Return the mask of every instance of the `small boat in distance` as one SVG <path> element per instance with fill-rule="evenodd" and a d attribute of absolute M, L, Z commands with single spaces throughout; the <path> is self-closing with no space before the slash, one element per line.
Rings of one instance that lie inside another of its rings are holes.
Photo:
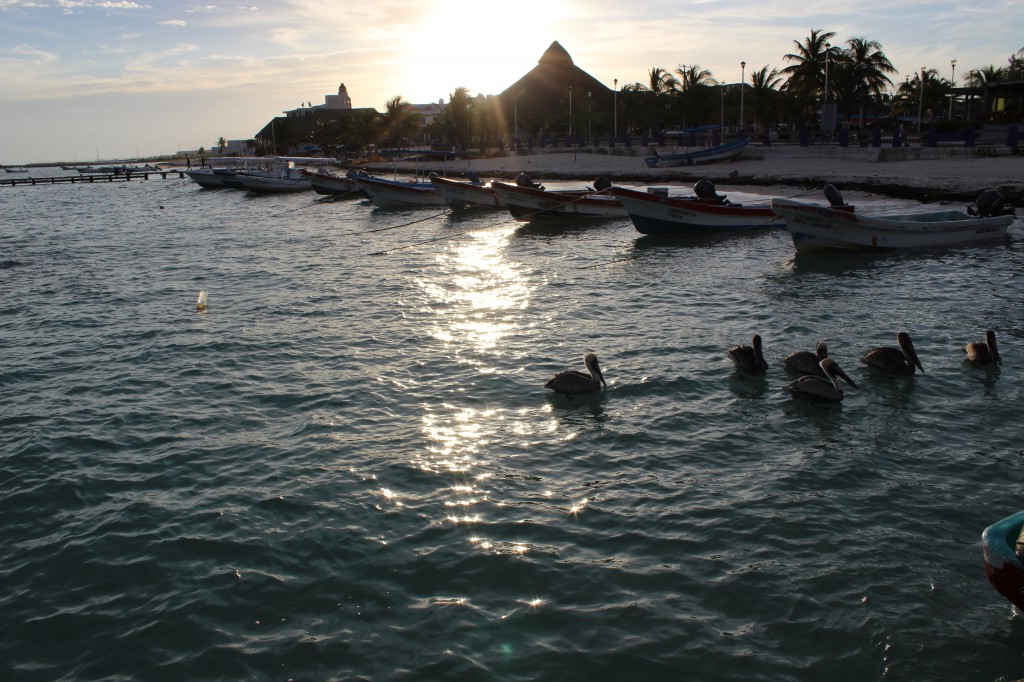
<path fill-rule="evenodd" d="M 702 165 L 715 162 L 731 160 L 739 156 L 750 141 L 750 137 L 745 137 L 730 142 L 692 151 L 669 154 L 660 154 L 655 146 L 650 148 L 654 155 L 643 158 L 649 168 L 660 168 L 680 166 Z"/>
<path fill-rule="evenodd" d="M 8 173 L 24 173 L 28 172 L 26 167 L 4 167 L 4 171 Z"/>
<path fill-rule="evenodd" d="M 772 209 L 785 221 L 797 252 L 820 250 L 884 250 L 907 249 L 947 246 L 1005 239 L 1008 228 L 1015 219 L 1013 208 L 1007 206 L 1001 194 L 996 190 L 987 190 L 968 211 L 946 210 L 919 213 L 876 216 L 857 214 L 782 198 L 772 199 Z"/>

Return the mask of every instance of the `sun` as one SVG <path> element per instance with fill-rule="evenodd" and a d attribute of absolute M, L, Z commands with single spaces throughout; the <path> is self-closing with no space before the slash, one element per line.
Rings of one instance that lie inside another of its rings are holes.
<path fill-rule="evenodd" d="M 567 7 L 564 3 L 523 0 L 498 6 L 501 11 L 495 11 L 495 6 L 475 0 L 433 0 L 432 6 L 407 41 L 406 63 L 412 65 L 405 86 L 405 99 L 416 103 L 446 101 L 457 87 L 466 87 L 471 96 L 499 94 L 536 65 L 537 61 L 556 36 L 555 31 Z"/>

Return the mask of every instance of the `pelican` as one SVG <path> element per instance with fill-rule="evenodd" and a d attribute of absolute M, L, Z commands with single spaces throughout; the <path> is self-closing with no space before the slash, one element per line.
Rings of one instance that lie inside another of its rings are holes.
<path fill-rule="evenodd" d="M 789 384 L 788 389 L 791 396 L 815 403 L 839 403 L 844 399 L 844 394 L 837 381 L 835 376 L 845 376 L 834 359 L 826 357 L 819 362 L 819 368 L 825 376 L 809 375 L 803 376 Z"/>
<path fill-rule="evenodd" d="M 816 345 L 816 349 L 814 353 L 807 351 L 799 351 L 792 353 L 784 358 L 784 363 L 788 369 L 795 371 L 802 375 L 812 375 L 825 376 L 819 364 L 821 360 L 825 359 L 828 355 L 827 343 L 823 341 L 819 341 Z"/>
<path fill-rule="evenodd" d="M 731 359 L 738 370 L 751 374 L 759 376 L 765 376 L 767 369 L 767 364 L 763 357 L 762 348 L 762 341 L 759 335 L 755 334 L 752 338 L 752 346 L 739 346 L 729 349 L 728 354 Z"/>
<path fill-rule="evenodd" d="M 1001 365 L 1001 358 L 997 348 L 995 334 L 993 330 L 987 330 L 985 334 L 985 341 L 971 341 L 966 345 L 965 350 L 969 362 L 978 365 Z"/>
<path fill-rule="evenodd" d="M 596 354 L 589 352 L 584 355 L 584 363 L 590 373 L 589 375 L 573 370 L 559 372 L 546 382 L 544 386 L 571 399 L 573 395 L 581 395 L 595 393 L 601 390 L 602 384 L 606 390 L 607 386 L 600 368 Z"/>
<path fill-rule="evenodd" d="M 827 376 L 819 363 L 828 357 L 827 344 L 823 341 L 819 341 L 814 354 L 807 351 L 800 351 L 792 353 L 784 359 L 787 368 L 804 375 L 823 377 Z M 854 388 L 860 388 L 837 364 L 834 365 L 836 376 Z"/>
<path fill-rule="evenodd" d="M 884 347 L 874 349 L 861 358 L 861 362 L 891 375 L 902 376 L 912 376 L 917 368 L 924 372 L 913 345 L 909 334 L 905 332 L 899 332 L 897 338 L 900 348 Z"/>

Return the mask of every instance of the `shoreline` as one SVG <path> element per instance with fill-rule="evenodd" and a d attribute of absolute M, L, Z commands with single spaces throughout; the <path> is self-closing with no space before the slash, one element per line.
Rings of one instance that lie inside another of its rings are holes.
<path fill-rule="evenodd" d="M 984 189 L 997 188 L 1013 206 L 1024 207 L 1024 156 L 1018 150 L 987 148 L 914 147 L 899 149 L 825 146 L 811 147 L 777 145 L 748 147 L 738 159 L 708 165 L 650 169 L 644 164 L 642 151 L 632 155 L 601 153 L 590 151 L 521 153 L 443 163 L 436 161 L 383 162 L 360 164 L 359 168 L 374 172 L 435 173 L 456 176 L 475 171 L 482 178 L 513 178 L 524 171 L 538 181 L 592 181 L 600 175 L 614 182 L 691 184 L 703 178 L 731 187 L 754 186 L 789 186 L 812 189 L 831 182 L 842 191 L 860 191 L 927 202 L 938 201 L 974 201 Z"/>

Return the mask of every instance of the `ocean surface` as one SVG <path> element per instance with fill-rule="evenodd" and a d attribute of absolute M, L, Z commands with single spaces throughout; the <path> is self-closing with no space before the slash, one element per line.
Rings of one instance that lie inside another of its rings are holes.
<path fill-rule="evenodd" d="M 917 253 L 796 257 L 785 229 L 687 243 L 649 240 L 626 220 L 522 225 L 496 212 L 381 211 L 361 201 L 203 189 L 177 179 L 0 189 L 0 680 L 892 680 L 1007 680 L 1024 677 L 1024 623 L 986 582 L 979 537 L 985 526 L 1024 507 L 1024 230 L 1019 219 L 1005 243 Z M 822 341 L 857 383 L 840 407 L 816 407 L 789 398 L 783 356 Z M 905 380 L 880 376 L 857 361 L 869 348 L 894 345 L 899 330 L 910 332 L 926 372 Z M 567 400 L 542 388 L 554 371 L 582 368 L 585 351 L 597 352 L 610 388 L 597 397 Z M 737 376 L 725 354 L 761 334 L 770 368 L 764 380 Z M 964 366 L 963 345 L 994 328 L 1005 364 L 993 371 Z M 775 195 L 818 198 L 802 188 L 718 188 L 735 200 Z M 921 208 L 904 200 L 847 193 L 863 212 Z M 200 290 L 208 292 L 208 310 L 195 309 Z"/>

